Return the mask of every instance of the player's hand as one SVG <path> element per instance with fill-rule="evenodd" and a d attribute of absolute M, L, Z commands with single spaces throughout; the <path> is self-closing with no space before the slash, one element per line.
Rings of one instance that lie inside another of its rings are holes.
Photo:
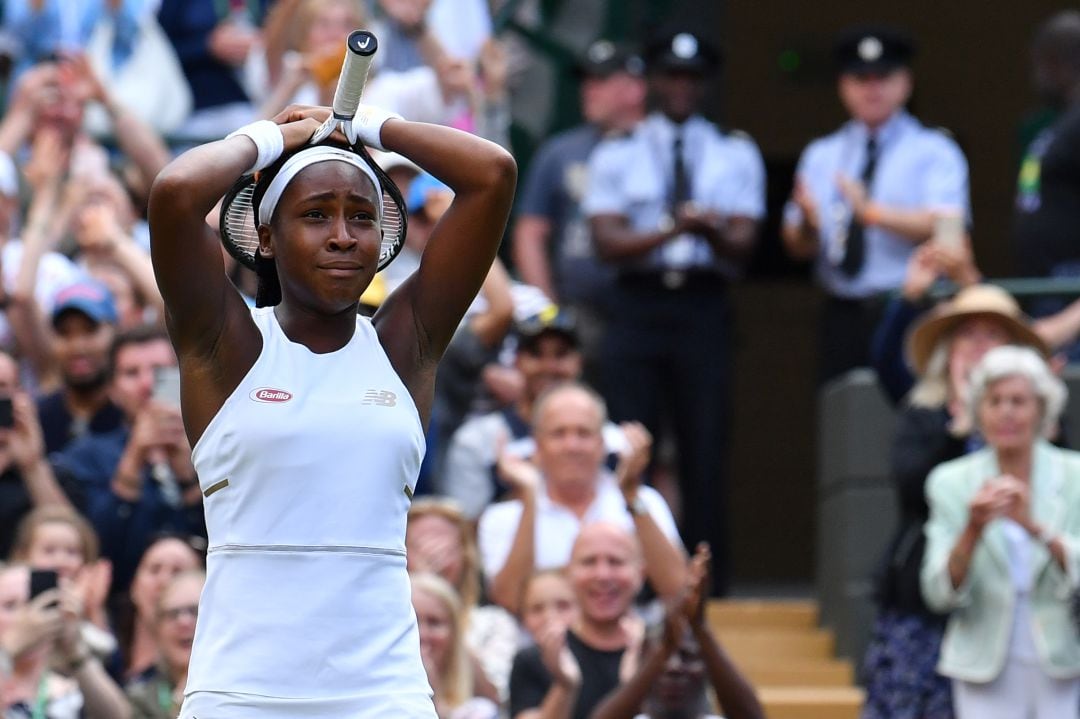
<path fill-rule="evenodd" d="M 280 126 L 284 137 L 284 147 L 286 152 L 298 149 L 308 144 L 312 137 L 325 121 L 333 115 L 330 107 L 290 105 L 272 119 Z M 348 144 L 348 140 L 338 127 L 328 138 L 342 144 Z"/>

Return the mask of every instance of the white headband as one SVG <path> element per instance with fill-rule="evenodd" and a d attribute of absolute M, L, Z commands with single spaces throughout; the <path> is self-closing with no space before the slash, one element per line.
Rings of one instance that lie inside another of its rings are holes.
<path fill-rule="evenodd" d="M 333 160 L 343 161 L 360 169 L 372 182 L 375 188 L 380 221 L 383 215 L 383 196 L 381 184 L 373 169 L 356 153 L 332 146 L 318 145 L 303 150 L 290 157 L 271 181 L 260 202 L 258 224 L 269 224 L 277 204 L 286 188 L 299 172 L 312 164 Z"/>

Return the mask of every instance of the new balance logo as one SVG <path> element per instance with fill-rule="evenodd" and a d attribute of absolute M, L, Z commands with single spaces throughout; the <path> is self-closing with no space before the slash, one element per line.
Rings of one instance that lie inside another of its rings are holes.
<path fill-rule="evenodd" d="M 388 407 L 396 406 L 396 394 L 390 391 L 384 390 L 367 390 L 364 395 L 361 404 L 364 405 L 374 405 Z"/>
<path fill-rule="evenodd" d="M 279 403 L 286 402 L 292 399 L 292 394 L 287 391 L 274 388 L 268 388 L 264 387 L 252 390 L 249 396 L 253 401 L 272 403 Z"/>

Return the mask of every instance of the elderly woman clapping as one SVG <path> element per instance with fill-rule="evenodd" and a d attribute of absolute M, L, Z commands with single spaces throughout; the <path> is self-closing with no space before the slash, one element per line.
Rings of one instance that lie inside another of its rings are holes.
<path fill-rule="evenodd" d="M 959 719 L 1051 718 L 1075 716 L 1080 698 L 1080 641 L 1069 614 L 1069 599 L 1080 578 L 1080 453 L 1055 448 L 1044 440 L 1055 428 L 1065 400 L 1066 389 L 1034 350 L 1006 345 L 987 352 L 972 374 L 968 405 L 969 417 L 988 447 L 935 468 L 926 485 L 930 516 L 925 528 L 927 545 L 920 580 L 927 605 L 939 611 L 951 611 L 937 670 L 953 680 L 956 712 Z"/>

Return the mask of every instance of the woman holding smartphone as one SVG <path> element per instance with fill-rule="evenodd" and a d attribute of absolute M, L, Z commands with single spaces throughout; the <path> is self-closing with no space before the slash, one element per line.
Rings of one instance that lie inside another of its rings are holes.
<path fill-rule="evenodd" d="M 180 359 L 183 413 L 203 494 L 210 540 L 205 584 L 181 718 L 396 717 L 434 719 L 435 712 L 421 659 L 404 549 L 407 512 L 422 456 L 438 361 L 492 264 L 512 200 L 517 167 L 510 155 L 494 144 L 449 128 L 409 122 L 376 108 L 361 106 L 354 121 L 366 146 L 399 152 L 454 188 L 454 202 L 433 231 L 418 271 L 388 297 L 371 320 L 357 315 L 358 299 L 375 276 L 382 237 L 382 193 L 377 174 L 335 134 L 329 144 L 307 145 L 330 108 L 295 107 L 179 157 L 156 180 L 150 203 L 152 252 L 172 340 Z M 217 236 L 202 219 L 242 174 L 261 170 L 253 202 L 259 222 L 260 307 L 251 310 L 227 280 Z"/>

